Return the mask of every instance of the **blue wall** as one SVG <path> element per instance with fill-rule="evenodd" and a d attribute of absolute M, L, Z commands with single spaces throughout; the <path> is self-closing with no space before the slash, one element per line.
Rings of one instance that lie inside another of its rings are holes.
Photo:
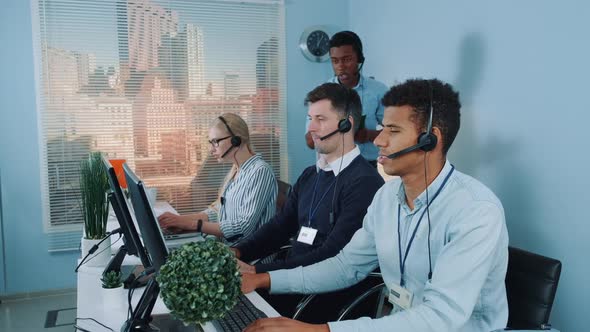
<path fill-rule="evenodd" d="M 390 85 L 410 77 L 438 77 L 454 84 L 460 90 L 464 105 L 461 131 L 450 157 L 459 168 L 479 178 L 499 195 L 505 205 L 511 244 L 562 260 L 564 268 L 552 316 L 552 323 L 563 331 L 583 331 L 589 321 L 584 302 L 590 297 L 590 287 L 584 278 L 590 271 L 585 254 L 590 253 L 590 229 L 585 204 L 590 203 L 584 189 L 590 187 L 590 181 L 584 172 L 590 158 L 581 142 L 590 108 L 587 96 L 590 52 L 588 41 L 590 4 L 580 1 L 574 6 L 556 2 L 522 1 L 471 2 L 466 0 L 441 3 L 408 3 L 401 1 L 373 0 L 369 9 L 363 0 L 342 1 L 286 0 L 287 56 L 287 100 L 291 183 L 313 159 L 313 154 L 302 145 L 306 110 L 302 103 L 306 92 L 331 75 L 329 63 L 315 64 L 304 59 L 297 46 L 300 34 L 309 25 L 326 24 L 357 31 L 363 40 L 368 61 L 363 70 Z M 4 0 L 0 13 L 0 73 L 0 158 L 7 273 L 7 293 L 18 293 L 75 286 L 74 263 L 78 253 L 49 254 L 42 223 L 37 121 L 35 99 L 30 10 L 28 1 Z"/>
<path fill-rule="evenodd" d="M 37 122 L 31 14 L 29 1 L 15 0 L 3 0 L 0 12 L 0 40 L 3 48 L 0 54 L 0 148 L 0 167 L 2 182 L 3 216 L 7 274 L 5 290 L 0 287 L 0 295 L 74 287 L 76 280 L 73 271 L 79 252 L 51 254 L 47 251 L 48 243 L 42 222 L 39 148 Z M 321 1 L 307 0 L 287 1 L 286 8 L 288 97 L 287 101 L 290 163 L 290 182 L 294 181 L 303 169 L 315 161 L 313 152 L 304 147 L 303 138 L 306 110 L 302 103 L 306 93 L 331 75 L 331 69 L 328 63 L 317 64 L 305 60 L 298 47 L 300 33 L 310 25 L 327 24 L 339 29 L 348 25 L 348 5 L 337 0 Z"/>
<path fill-rule="evenodd" d="M 554 326 L 562 331 L 586 331 L 590 322 L 587 305 L 590 295 L 588 254 L 590 250 L 589 199 L 590 178 L 586 176 L 590 159 L 588 148 L 582 141 L 590 120 L 589 77 L 590 45 L 588 35 L 590 28 L 590 3 L 582 1 L 470 1 L 418 2 L 379 0 L 367 6 L 365 1 L 351 0 L 350 5 L 350 27 L 360 33 L 368 53 L 366 68 L 379 73 L 388 85 L 413 77 L 437 77 L 452 83 L 460 90 L 463 103 L 462 128 L 449 157 L 458 168 L 475 176 L 491 187 L 501 199 L 505 208 L 511 245 L 563 260 L 563 271 L 551 319 Z"/>
<path fill-rule="evenodd" d="M 287 79 L 288 149 L 290 164 L 290 183 L 294 183 L 305 167 L 315 163 L 315 152 L 307 148 L 304 138 L 307 109 L 304 105 L 304 99 L 307 93 L 316 86 L 324 82 L 334 74 L 329 62 L 319 63 L 311 62 L 305 59 L 298 46 L 301 34 L 307 27 L 317 25 L 326 25 L 338 32 L 349 25 L 348 3 L 341 0 L 286 0 L 286 17 Z"/>
<path fill-rule="evenodd" d="M 79 253 L 50 254 L 47 250 L 47 237 L 43 230 L 41 202 L 40 168 L 33 58 L 31 17 L 29 1 L 11 0 L 3 1 L 0 13 L 0 39 L 3 48 L 0 54 L 0 148 L 0 167 L 2 179 L 4 238 L 6 250 L 6 268 L 7 272 L 5 293 L 17 293 L 75 287 L 74 263 Z"/>

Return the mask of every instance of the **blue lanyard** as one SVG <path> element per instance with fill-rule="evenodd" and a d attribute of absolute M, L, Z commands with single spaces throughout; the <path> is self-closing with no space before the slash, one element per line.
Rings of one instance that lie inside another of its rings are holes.
<path fill-rule="evenodd" d="M 428 203 L 426 208 L 422 213 L 413 231 L 409 241 L 406 247 L 404 256 L 402 261 L 401 235 L 400 228 L 401 221 L 400 217 L 401 211 L 401 204 L 398 203 L 398 247 L 399 251 L 400 273 L 400 286 L 404 286 L 405 283 L 404 278 L 404 273 L 406 260 L 418 228 L 424 215 L 427 211 L 430 205 L 438 196 L 446 184 L 454 170 L 454 166 L 451 164 L 451 169 L 443 181 L 443 182 L 433 197 Z"/>
<path fill-rule="evenodd" d="M 320 171 L 317 176 L 315 181 L 313 194 L 310 206 L 310 208 L 308 216 L 308 228 L 311 224 L 311 221 L 313 217 L 316 213 L 319 206 L 322 201 L 335 183 L 334 179 L 328 188 L 321 197 L 317 204 L 316 204 L 315 208 L 313 208 L 313 204 L 315 200 L 316 193 L 317 187 L 321 173 L 323 171 Z"/>

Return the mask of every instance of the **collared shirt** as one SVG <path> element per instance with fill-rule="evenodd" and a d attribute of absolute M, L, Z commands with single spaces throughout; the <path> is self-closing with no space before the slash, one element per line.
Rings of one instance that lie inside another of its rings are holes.
<path fill-rule="evenodd" d="M 361 318 L 356 320 L 329 323 L 330 331 L 456 331 L 463 332 L 496 330 L 506 327 L 508 311 L 504 279 L 508 260 L 508 239 L 503 208 L 496 196 L 486 187 L 476 180 L 455 170 L 435 201 L 430 204 L 430 242 L 433 273 L 432 279 L 428 280 L 429 265 L 428 258 L 428 236 L 429 224 L 426 218 L 420 223 L 406 261 L 404 274 L 405 288 L 414 294 L 411 308 L 380 319 Z M 400 178 L 385 184 L 376 194 L 363 221 L 363 227 L 357 231 L 349 243 L 337 256 L 307 267 L 271 272 L 271 293 L 298 292 L 311 293 L 324 292 L 347 287 L 361 280 L 376 267 L 380 267 L 384 281 L 387 286 L 401 283 L 397 228 L 399 222 L 403 250 L 412 231 L 426 206 L 426 191 L 414 199 L 414 209 L 410 209 L 405 200 L 405 192 Z M 438 190 L 452 166 L 447 161 L 441 172 L 428 188 L 429 199 Z M 402 208 L 399 221 L 397 217 L 398 203 Z"/>
<path fill-rule="evenodd" d="M 358 83 L 353 89 L 358 93 L 361 100 L 362 108 L 362 114 L 365 115 L 364 128 L 371 130 L 377 130 L 377 125 L 382 125 L 384 110 L 381 100 L 388 89 L 386 85 L 372 78 L 367 78 L 361 74 Z M 367 160 L 376 160 L 378 156 L 378 148 L 371 142 L 364 143 L 358 143 L 361 155 Z M 336 83 L 340 83 L 337 76 L 333 76 L 328 82 Z"/>
<path fill-rule="evenodd" d="M 208 215 L 209 221 L 214 222 L 218 221 L 225 239 L 237 237 L 234 241 L 227 243 L 232 244 L 251 234 L 272 218 L 276 212 L 276 199 L 278 191 L 277 181 L 270 166 L 257 154 L 245 161 L 241 166 L 237 175 L 227 183 L 222 195 L 223 203 L 218 204 L 217 211 L 210 208 L 205 211 Z"/>
<path fill-rule="evenodd" d="M 276 251 L 287 242 L 292 242 L 292 247 L 285 260 L 276 260 L 270 263 L 256 265 L 256 272 L 262 272 L 309 265 L 334 256 L 348 243 L 353 235 L 362 225 L 362 220 L 373 197 L 384 181 L 375 168 L 359 155 L 341 171 L 336 184 L 333 172 L 318 171 L 315 164 L 307 167 L 297 179 L 287 200 L 280 211 L 271 220 L 250 236 L 236 246 L 241 253 L 244 261 L 264 257 Z M 311 225 L 318 230 L 312 245 L 294 240 L 301 227 Z M 314 218 L 310 219 L 310 207 Z"/>
<path fill-rule="evenodd" d="M 318 172 L 322 170 L 326 172 L 332 171 L 334 174 L 334 176 L 338 176 L 340 172 L 350 165 L 350 164 L 360 153 L 358 146 L 354 146 L 356 147 L 350 151 L 343 156 L 329 163 L 327 163 L 323 157 L 318 158 L 316 165 L 316 169 Z"/>

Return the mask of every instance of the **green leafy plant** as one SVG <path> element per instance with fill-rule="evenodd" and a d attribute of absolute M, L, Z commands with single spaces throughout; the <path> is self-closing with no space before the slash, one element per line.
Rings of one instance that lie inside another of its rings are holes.
<path fill-rule="evenodd" d="M 102 239 L 106 234 L 106 227 L 109 210 L 109 204 L 107 196 L 109 185 L 106 170 L 102 161 L 102 156 L 100 152 L 92 152 L 87 159 L 83 160 L 80 165 L 80 179 L 81 201 L 85 225 L 85 239 Z"/>
<path fill-rule="evenodd" d="M 187 324 L 198 324 L 221 318 L 236 305 L 238 297 L 241 293 L 241 280 L 236 259 L 232 251 L 225 245 L 212 239 L 208 239 L 204 241 L 188 243 L 171 253 L 168 257 L 166 262 L 161 268 L 157 280 L 161 289 L 161 295 L 164 302 L 172 314 Z"/>
<path fill-rule="evenodd" d="M 105 288 L 109 289 L 121 287 L 123 284 L 120 271 L 109 271 L 105 273 L 104 273 L 101 279 L 102 283 L 102 287 Z"/>

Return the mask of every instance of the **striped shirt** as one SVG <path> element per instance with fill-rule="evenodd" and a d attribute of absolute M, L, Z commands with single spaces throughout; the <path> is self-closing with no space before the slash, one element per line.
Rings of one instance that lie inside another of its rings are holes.
<path fill-rule="evenodd" d="M 218 212 L 210 208 L 206 210 L 210 222 L 219 222 L 221 231 L 227 244 L 231 245 L 250 235 L 273 217 L 276 211 L 276 201 L 278 190 L 277 181 L 271 168 L 258 154 L 253 156 L 243 163 L 235 177 L 228 182 L 223 192 L 222 198 L 217 207 Z"/>

